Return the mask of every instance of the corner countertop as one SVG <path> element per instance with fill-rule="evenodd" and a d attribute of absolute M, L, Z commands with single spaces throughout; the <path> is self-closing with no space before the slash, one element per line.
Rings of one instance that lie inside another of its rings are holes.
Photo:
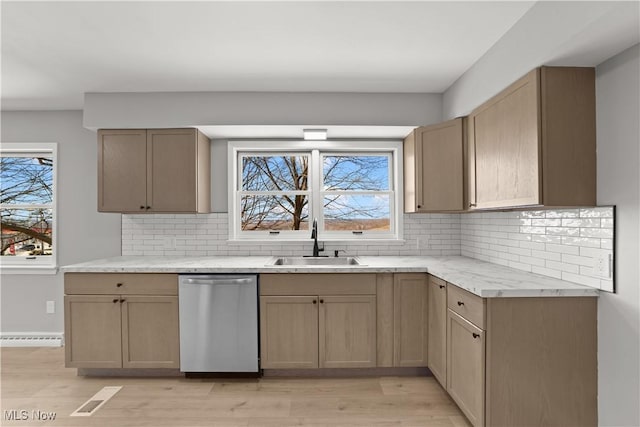
<path fill-rule="evenodd" d="M 187 273 L 320 273 L 381 273 L 426 272 L 484 298 L 505 297 L 557 297 L 598 296 L 599 290 L 573 283 L 461 256 L 430 257 L 426 256 L 358 256 L 361 266 L 295 266 L 269 265 L 274 261 L 274 256 L 218 257 L 127 256 L 122 256 L 91 261 L 62 267 L 61 270 L 66 273 Z"/>

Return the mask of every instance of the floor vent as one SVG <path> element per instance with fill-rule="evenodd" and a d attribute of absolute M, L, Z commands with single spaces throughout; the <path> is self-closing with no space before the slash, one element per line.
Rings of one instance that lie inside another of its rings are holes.
<path fill-rule="evenodd" d="M 35 333 L 4 333 L 0 334 L 0 347 L 61 347 L 63 344 L 63 333 Z"/>
<path fill-rule="evenodd" d="M 91 416 L 99 409 L 119 391 L 122 389 L 122 386 L 105 386 L 87 401 L 80 406 L 77 410 L 69 415 L 73 417 L 78 416 Z"/>

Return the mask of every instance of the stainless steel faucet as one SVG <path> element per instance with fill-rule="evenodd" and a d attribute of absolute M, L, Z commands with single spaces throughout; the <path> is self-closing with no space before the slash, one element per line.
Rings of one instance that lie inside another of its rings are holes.
<path fill-rule="evenodd" d="M 319 257 L 319 253 L 321 250 L 318 245 L 318 237 L 317 222 L 317 218 L 314 218 L 312 226 L 312 229 L 311 238 L 314 239 L 313 252 L 313 257 Z M 322 252 L 324 249 L 323 247 Z"/>

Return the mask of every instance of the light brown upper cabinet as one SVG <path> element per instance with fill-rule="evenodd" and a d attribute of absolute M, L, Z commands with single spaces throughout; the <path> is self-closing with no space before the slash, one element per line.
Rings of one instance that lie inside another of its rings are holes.
<path fill-rule="evenodd" d="M 440 124 L 417 128 L 404 139 L 404 190 L 405 212 L 409 213 L 437 211 L 459 211 L 464 209 L 463 175 L 464 173 L 463 160 L 466 119 L 458 118 Z"/>
<path fill-rule="evenodd" d="M 98 211 L 104 212 L 153 213 L 163 212 L 186 213 L 205 213 L 210 211 L 210 140 L 196 129 L 111 130 L 98 130 Z"/>
<path fill-rule="evenodd" d="M 469 209 L 477 209 L 528 206 L 571 206 L 596 205 L 595 69 L 591 68 L 561 67 L 542 67 L 532 71 L 474 110 L 469 117 L 469 146 L 468 177 Z"/>

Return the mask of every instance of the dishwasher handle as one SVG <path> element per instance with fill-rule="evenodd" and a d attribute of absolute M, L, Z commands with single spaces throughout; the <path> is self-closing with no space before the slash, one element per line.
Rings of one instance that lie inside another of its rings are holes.
<path fill-rule="evenodd" d="M 182 278 L 180 282 L 186 284 L 201 285 L 222 285 L 226 284 L 230 285 L 245 284 L 249 284 L 254 282 L 254 278 L 250 278 L 237 278 L 215 279 L 209 279 L 187 278 Z"/>

